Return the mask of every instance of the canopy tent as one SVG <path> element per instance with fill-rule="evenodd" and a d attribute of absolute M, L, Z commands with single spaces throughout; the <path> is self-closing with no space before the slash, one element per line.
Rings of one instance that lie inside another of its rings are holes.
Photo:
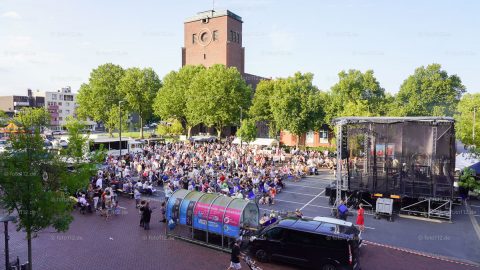
<path fill-rule="evenodd" d="M 274 139 L 264 138 L 256 138 L 255 140 L 249 143 L 250 145 L 267 146 L 278 146 L 278 140 Z M 235 144 L 240 144 L 241 139 L 237 137 L 237 138 L 234 139 L 232 143 Z M 243 144 L 246 144 L 246 142 L 242 141 Z"/>
<path fill-rule="evenodd" d="M 0 129 L 0 132 L 5 133 L 17 133 L 22 131 L 19 127 L 12 122 L 10 122 L 7 126 L 2 129 Z"/>
<path fill-rule="evenodd" d="M 480 162 L 480 158 L 479 160 L 474 154 L 470 153 L 463 153 L 456 155 L 455 162 L 455 169 L 456 171 L 460 171 L 467 167 L 471 166 L 476 163 Z"/>
<path fill-rule="evenodd" d="M 204 244 L 218 246 L 223 248 L 229 245 L 224 240 L 234 239 L 239 237 L 242 229 L 249 228 L 258 228 L 259 224 L 259 210 L 258 205 L 254 202 L 225 196 L 221 194 L 213 193 L 205 193 L 180 189 L 175 192 L 168 200 L 166 208 L 166 217 L 169 223 L 167 234 L 176 237 L 195 242 L 201 242 Z"/>

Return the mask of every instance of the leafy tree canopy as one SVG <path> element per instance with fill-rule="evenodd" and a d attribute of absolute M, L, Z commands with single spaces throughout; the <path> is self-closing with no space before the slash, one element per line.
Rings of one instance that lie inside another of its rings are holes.
<path fill-rule="evenodd" d="M 457 107 L 457 105 L 462 95 L 466 90 L 460 79 L 457 75 L 449 75 L 446 71 L 441 69 L 441 65 L 437 64 L 431 64 L 426 67 L 422 66 L 416 69 L 413 75 L 410 75 L 402 84 L 396 98 L 394 109 L 390 114 L 401 116 L 453 116 Z"/>

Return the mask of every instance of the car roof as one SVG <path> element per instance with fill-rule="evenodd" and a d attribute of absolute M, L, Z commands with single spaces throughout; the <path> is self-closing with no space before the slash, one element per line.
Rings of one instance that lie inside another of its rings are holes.
<path fill-rule="evenodd" d="M 339 219 L 329 217 L 325 217 L 317 216 L 318 217 L 314 217 L 313 220 L 323 222 L 329 223 L 333 224 L 338 225 L 349 227 L 353 225 L 351 222 L 349 222 Z"/>
<path fill-rule="evenodd" d="M 354 225 L 348 221 L 346 225 L 333 223 L 326 221 L 321 221 L 313 219 L 299 218 L 287 218 L 279 221 L 276 225 L 281 227 L 301 231 L 314 233 L 344 238 L 349 239 L 354 239 L 355 235 L 348 233 L 341 233 L 337 231 L 332 231 L 332 225 L 336 227 L 341 226 L 346 228 L 350 228 Z M 346 231 L 345 229 L 341 231 Z M 347 225 L 350 224 L 350 226 Z"/>

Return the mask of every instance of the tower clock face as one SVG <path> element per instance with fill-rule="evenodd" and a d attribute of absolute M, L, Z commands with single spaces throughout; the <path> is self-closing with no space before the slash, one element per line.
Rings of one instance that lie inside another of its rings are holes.
<path fill-rule="evenodd" d="M 211 43 L 212 39 L 212 35 L 211 31 L 207 28 L 205 28 L 200 31 L 198 37 L 199 35 L 199 41 L 200 45 L 204 46 L 208 46 Z"/>

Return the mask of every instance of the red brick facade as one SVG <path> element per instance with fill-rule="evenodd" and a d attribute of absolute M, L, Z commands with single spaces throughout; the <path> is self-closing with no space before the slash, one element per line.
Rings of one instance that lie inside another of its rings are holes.
<path fill-rule="evenodd" d="M 298 138 L 297 136 L 290 133 L 284 130 L 280 132 L 280 144 L 287 146 L 297 146 L 297 141 L 299 138 L 298 144 L 299 146 L 316 147 L 329 147 L 333 146 L 332 141 L 333 135 L 330 130 L 326 129 L 322 129 L 321 131 L 311 132 L 304 134 Z"/>
<path fill-rule="evenodd" d="M 242 21 L 240 17 L 229 11 L 207 11 L 196 14 L 197 16 L 187 19 L 184 25 L 184 46 L 182 49 L 182 65 L 202 65 L 209 67 L 215 64 L 222 64 L 229 67 L 236 67 L 241 74 L 244 75 L 245 59 L 244 49 L 242 46 Z"/>

